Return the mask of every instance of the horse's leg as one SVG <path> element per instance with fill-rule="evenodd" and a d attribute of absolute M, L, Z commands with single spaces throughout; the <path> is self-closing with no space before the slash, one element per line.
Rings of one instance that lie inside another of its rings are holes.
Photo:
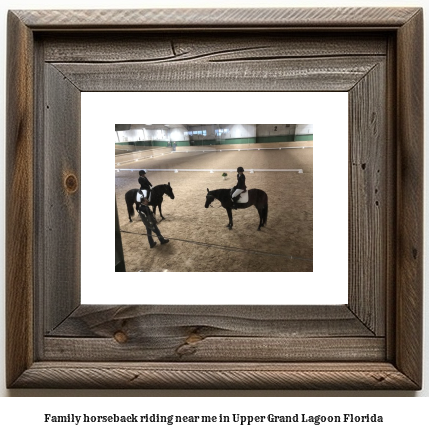
<path fill-rule="evenodd" d="M 162 202 L 162 198 L 158 206 L 159 211 L 161 218 L 161 220 L 164 220 L 165 219 L 163 215 L 162 214 L 161 206 Z"/>
<path fill-rule="evenodd" d="M 130 204 L 129 208 L 128 206 L 129 218 L 130 222 L 132 222 L 132 218 L 130 217 L 134 216 L 134 203 L 136 206 L 137 216 L 138 214 L 137 207 L 137 203 L 135 201 L 131 201 Z"/>
<path fill-rule="evenodd" d="M 127 207 L 127 209 L 129 217 L 129 221 L 132 222 L 132 218 L 130 218 L 134 215 L 134 211 L 133 207 L 134 203 L 131 198 L 127 195 L 128 193 L 125 196 L 125 200 Z"/>
<path fill-rule="evenodd" d="M 165 219 L 163 215 L 162 216 L 161 204 L 159 204 L 158 207 L 161 218 L 161 220 L 164 220 Z"/>
<path fill-rule="evenodd" d="M 133 205 L 135 204 L 136 212 L 137 212 L 137 216 L 139 216 L 138 211 L 139 206 L 140 208 L 140 203 L 136 201 L 135 202 L 134 200 Z M 134 213 L 133 214 L 134 216 Z"/>
<path fill-rule="evenodd" d="M 130 209 L 128 202 L 127 203 L 128 214 L 129 216 L 129 221 L 132 222 L 131 214 Z M 131 210 L 133 213 L 133 204 L 131 204 Z"/>
<path fill-rule="evenodd" d="M 263 213 L 262 209 L 259 209 L 258 207 L 258 212 L 260 220 L 259 225 L 257 230 L 260 231 L 264 224 L 263 223 Z"/>
<path fill-rule="evenodd" d="M 267 203 L 264 208 L 262 212 L 263 216 L 263 224 L 265 227 L 267 223 L 268 209 L 268 203 Z"/>
<path fill-rule="evenodd" d="M 232 212 L 231 208 L 226 208 L 229 220 L 229 222 L 227 226 L 230 229 L 228 230 L 232 230 L 233 225 Z"/>

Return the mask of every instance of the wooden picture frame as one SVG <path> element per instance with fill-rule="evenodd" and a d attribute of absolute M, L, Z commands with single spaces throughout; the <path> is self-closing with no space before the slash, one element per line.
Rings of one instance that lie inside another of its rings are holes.
<path fill-rule="evenodd" d="M 6 186 L 7 384 L 8 388 L 317 389 L 386 389 L 419 390 L 422 385 L 423 151 L 423 13 L 420 8 L 299 8 L 295 9 L 14 11 L 8 12 Z M 89 306 L 80 304 L 80 94 L 86 91 L 345 91 L 349 93 L 349 304 L 332 306 Z"/>

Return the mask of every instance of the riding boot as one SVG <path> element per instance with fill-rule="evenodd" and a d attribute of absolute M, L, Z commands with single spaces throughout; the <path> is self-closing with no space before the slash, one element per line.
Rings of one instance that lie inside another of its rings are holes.
<path fill-rule="evenodd" d="M 151 235 L 148 235 L 148 240 L 150 247 L 151 248 L 155 247 L 157 244 L 158 243 L 154 241 Z"/>
<path fill-rule="evenodd" d="M 238 198 L 239 197 L 235 197 L 233 198 L 232 199 L 232 208 L 236 210 L 237 210 L 237 205 L 236 205 Z"/>

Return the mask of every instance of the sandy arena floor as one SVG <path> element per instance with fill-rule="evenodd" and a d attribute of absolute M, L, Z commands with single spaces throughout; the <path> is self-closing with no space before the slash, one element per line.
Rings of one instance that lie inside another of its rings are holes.
<path fill-rule="evenodd" d="M 180 147 L 175 154 L 168 149 L 147 150 L 138 154 L 116 156 L 119 172 L 115 172 L 116 195 L 126 268 L 128 272 L 146 271 L 205 272 L 209 271 L 236 272 L 300 272 L 313 271 L 313 148 L 277 149 L 290 144 L 277 144 L 221 146 L 222 151 L 213 151 L 216 147 L 202 147 L 196 152 L 197 147 Z M 125 192 L 133 188 L 138 188 L 138 170 L 143 168 L 149 170 L 147 176 L 153 186 L 170 182 L 175 196 L 174 201 L 164 195 L 162 210 L 165 220 L 161 221 L 158 213 L 158 226 L 163 236 L 170 239 L 170 243 L 150 249 L 144 226 L 136 213 L 130 224 L 124 198 Z M 258 231 L 259 217 L 256 207 L 233 211 L 234 228 L 229 231 L 227 213 L 216 199 L 212 208 L 204 208 L 207 189 L 230 188 L 236 184 L 236 166 L 243 166 L 245 170 L 247 189 L 258 188 L 267 192 L 269 205 L 267 226 Z M 304 173 L 274 171 L 266 172 L 257 169 L 302 169 Z M 227 179 L 223 180 L 221 170 L 228 171 Z M 312 147 L 312 142 L 297 144 Z M 186 169 L 198 169 L 206 171 L 182 171 Z M 249 173 L 250 169 L 255 169 L 254 174 Z M 168 169 L 180 171 L 159 171 Z M 123 169 L 135 169 L 130 172 Z M 258 147 L 262 150 L 251 150 Z M 242 151 L 231 151 L 238 148 Z"/>

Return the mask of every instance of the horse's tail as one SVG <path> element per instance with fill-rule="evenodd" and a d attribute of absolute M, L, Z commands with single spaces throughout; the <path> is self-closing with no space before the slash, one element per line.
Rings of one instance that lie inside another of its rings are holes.
<path fill-rule="evenodd" d="M 128 191 L 125 195 L 125 199 L 129 216 L 129 217 L 133 217 L 135 213 L 134 210 L 133 204 L 134 204 L 131 191 Z"/>
<path fill-rule="evenodd" d="M 268 200 L 267 203 L 263 211 L 263 225 L 266 225 L 267 221 L 268 213 Z"/>

